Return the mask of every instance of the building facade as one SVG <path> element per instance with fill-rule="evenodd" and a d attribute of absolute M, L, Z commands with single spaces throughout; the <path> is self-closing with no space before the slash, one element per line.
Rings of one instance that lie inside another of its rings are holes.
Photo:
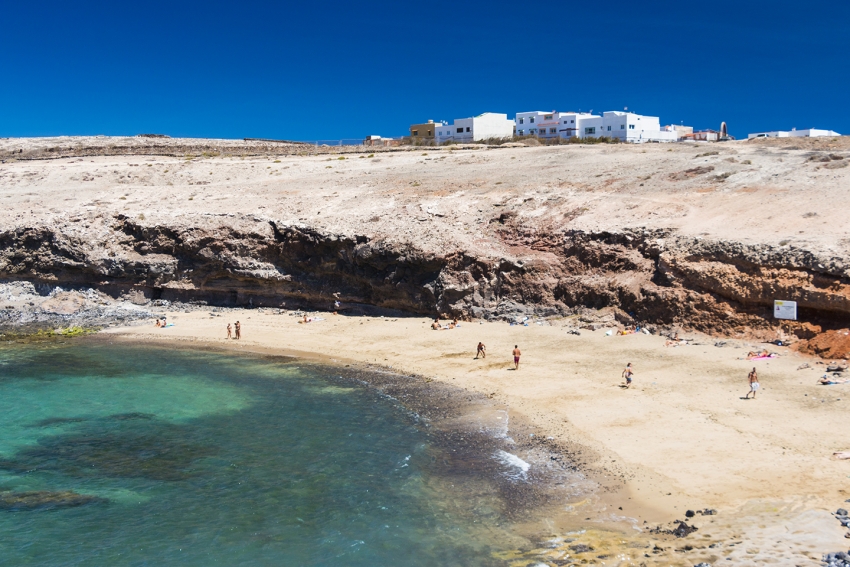
<path fill-rule="evenodd" d="M 767 137 L 775 137 L 779 138 L 784 137 L 836 137 L 842 135 L 832 130 L 810 129 L 799 130 L 793 129 L 790 131 L 774 131 L 748 134 L 748 139 Z"/>
<path fill-rule="evenodd" d="M 601 125 L 601 130 L 596 129 L 594 133 L 588 133 L 588 128 L 594 128 L 596 124 L 589 124 L 585 128 L 585 136 L 608 137 L 618 139 L 622 142 L 638 143 L 649 142 L 674 142 L 678 140 L 678 132 L 662 130 L 658 117 L 640 115 L 625 111 L 609 111 L 602 114 L 601 121 L 596 121 Z"/>
<path fill-rule="evenodd" d="M 411 138 L 428 139 L 434 140 L 437 126 L 440 125 L 429 119 L 427 123 L 415 124 L 411 125 L 409 129 Z"/>
<path fill-rule="evenodd" d="M 539 138 L 593 138 L 606 137 L 615 138 L 623 142 L 639 143 L 644 142 L 671 142 L 679 140 L 679 132 L 675 130 L 662 129 L 658 117 L 637 115 L 633 113 L 616 111 L 606 112 L 601 116 L 588 113 L 574 112 L 556 112 L 531 111 L 518 113 L 516 117 L 516 136 L 535 136 Z"/>
<path fill-rule="evenodd" d="M 385 138 L 378 135 L 370 135 L 365 138 L 363 142 L 363 146 L 377 146 L 381 147 L 398 146 L 401 144 L 401 140 L 394 138 Z"/>
<path fill-rule="evenodd" d="M 443 124 L 438 124 L 435 131 L 436 141 L 440 143 L 449 142 L 469 142 L 495 138 L 499 139 L 510 138 L 514 135 L 514 120 L 508 119 L 506 114 L 494 113 L 487 112 L 477 116 L 463 119 L 455 119 L 453 125 Z"/>

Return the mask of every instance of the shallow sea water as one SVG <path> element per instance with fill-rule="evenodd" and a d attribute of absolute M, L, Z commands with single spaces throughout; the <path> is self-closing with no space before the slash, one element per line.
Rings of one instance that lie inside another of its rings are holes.
<path fill-rule="evenodd" d="M 498 501 L 489 502 L 486 484 L 472 487 L 465 505 L 463 487 L 446 491 L 453 479 L 441 479 L 436 454 L 422 423 L 398 403 L 339 375 L 338 369 L 283 360 L 141 346 L 98 344 L 73 341 L 66 344 L 0 347 L 0 490 L 15 493 L 30 491 L 68 491 L 100 497 L 102 501 L 68 508 L 0 509 L 0 563 L 10 565 L 114 566 L 119 565 L 261 565 L 327 565 L 376 566 L 503 565 L 496 557 L 522 543 L 500 519 Z"/>

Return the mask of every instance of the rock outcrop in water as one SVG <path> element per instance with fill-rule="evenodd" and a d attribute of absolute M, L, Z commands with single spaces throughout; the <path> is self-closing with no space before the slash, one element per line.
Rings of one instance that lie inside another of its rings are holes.
<path fill-rule="evenodd" d="M 23 511 L 42 510 L 83 506 L 89 504 L 106 502 L 106 500 L 96 496 L 80 494 L 72 491 L 32 491 L 24 492 L 0 491 L 0 510 L 15 511 Z"/>

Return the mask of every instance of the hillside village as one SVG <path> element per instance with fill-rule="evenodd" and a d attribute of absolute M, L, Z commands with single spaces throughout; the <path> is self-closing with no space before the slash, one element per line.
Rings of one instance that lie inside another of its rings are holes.
<path fill-rule="evenodd" d="M 630 143 L 663 143 L 687 141 L 716 142 L 734 140 L 734 136 L 728 134 L 725 122 L 721 123 L 718 130 L 707 129 L 695 131 L 693 127 L 673 124 L 661 126 L 660 117 L 636 114 L 625 109 L 621 111 L 607 111 L 599 115 L 585 112 L 531 111 L 517 113 L 513 119 L 502 113 L 486 112 L 473 117 L 455 119 L 451 125 L 445 121 L 429 121 L 410 125 L 408 136 L 401 138 L 383 138 L 379 136 L 368 136 L 363 143 L 367 145 L 394 145 L 405 143 L 432 145 L 479 142 L 486 140 L 507 140 L 517 138 L 534 138 L 544 141 L 571 140 L 604 141 Z M 758 132 L 749 134 L 748 139 L 766 137 L 810 137 L 841 136 L 837 131 L 811 128 L 802 130 Z"/>

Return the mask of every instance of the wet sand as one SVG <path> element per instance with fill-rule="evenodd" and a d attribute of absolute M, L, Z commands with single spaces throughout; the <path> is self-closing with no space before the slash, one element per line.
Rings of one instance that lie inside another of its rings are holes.
<path fill-rule="evenodd" d="M 304 325 L 290 312 L 233 309 L 215 312 L 168 313 L 175 326 L 158 330 L 151 324 L 105 330 L 103 335 L 186 346 L 211 346 L 254 352 L 271 352 L 331 362 L 369 365 L 437 381 L 485 398 L 505 408 L 512 423 L 522 423 L 522 433 L 549 441 L 553 447 L 573 447 L 575 464 L 599 486 L 593 512 L 600 529 L 620 525 L 622 534 L 613 540 L 610 531 L 580 536 L 598 540 L 596 549 L 605 549 L 653 564 L 664 565 L 730 558 L 738 565 L 816 561 L 823 552 L 845 548 L 844 530 L 829 513 L 850 497 L 850 461 L 833 460 L 832 453 L 850 448 L 850 441 L 842 424 L 848 414 L 850 386 L 816 386 L 825 366 L 785 348 L 766 345 L 780 356 L 760 361 L 745 360 L 748 350 L 765 346 L 731 340 L 719 348 L 715 339 L 694 334 L 691 346 L 665 347 L 662 337 L 646 335 L 606 336 L 604 330 L 568 335 L 559 322 L 518 326 L 492 322 L 462 324 L 455 330 L 432 331 L 426 318 L 353 317 L 312 314 L 325 319 Z M 658 545 L 667 551 L 652 553 L 644 547 L 652 538 L 644 528 L 684 518 L 686 509 L 716 508 L 719 514 L 687 520 L 701 529 L 687 538 Z M 552 522 L 551 536 L 562 536 L 586 517 L 580 505 Z M 748 370 L 757 367 L 762 387 L 757 400 L 745 400 Z M 635 366 L 634 386 L 624 391 L 620 375 L 627 361 Z M 224 339 L 226 323 L 242 322 L 243 338 L 239 341 Z M 514 371 L 510 352 L 517 343 L 523 352 L 519 371 Z M 487 359 L 474 359 L 478 340 L 487 345 Z M 675 551 L 686 544 L 696 548 L 685 556 Z M 575 544 L 552 542 L 555 550 Z M 812 368 L 796 369 L 807 362 Z"/>

